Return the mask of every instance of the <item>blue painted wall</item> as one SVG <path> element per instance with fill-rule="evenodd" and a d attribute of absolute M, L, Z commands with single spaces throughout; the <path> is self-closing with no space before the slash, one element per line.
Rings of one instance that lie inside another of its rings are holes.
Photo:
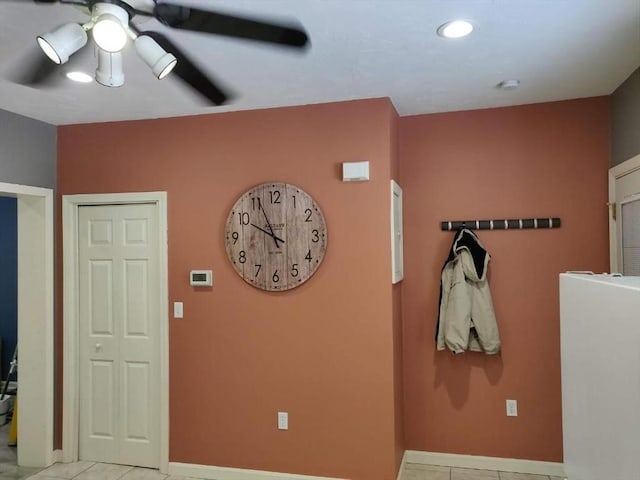
<path fill-rule="evenodd" d="M 2 379 L 6 379 L 17 340 L 17 199 L 8 197 L 0 197 L 0 336 L 2 340 L 2 369 L 1 373 Z"/>

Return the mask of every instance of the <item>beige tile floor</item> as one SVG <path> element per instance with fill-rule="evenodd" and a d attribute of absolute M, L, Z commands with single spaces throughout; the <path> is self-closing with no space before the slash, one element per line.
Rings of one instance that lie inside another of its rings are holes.
<path fill-rule="evenodd" d="M 481 470 L 468 469 L 425 465 L 419 464 L 407 463 L 399 480 L 564 480 L 564 478 L 544 475 L 539 475 Z"/>
<path fill-rule="evenodd" d="M 78 462 L 66 464 L 58 463 L 46 469 L 35 469 L 0 463 L 0 480 L 73 480 L 194 480 L 187 477 L 169 476 L 161 474 L 157 470 L 134 467 L 88 462 Z M 444 467 L 407 463 L 399 480 L 565 480 L 560 477 L 480 470 Z"/>
<path fill-rule="evenodd" d="M 109 464 L 88 462 L 76 462 L 67 464 L 59 463 L 53 465 L 30 476 L 28 480 L 136 480 L 189 480 L 185 477 L 178 477 L 168 476 L 160 473 L 156 470 L 151 469 Z"/>

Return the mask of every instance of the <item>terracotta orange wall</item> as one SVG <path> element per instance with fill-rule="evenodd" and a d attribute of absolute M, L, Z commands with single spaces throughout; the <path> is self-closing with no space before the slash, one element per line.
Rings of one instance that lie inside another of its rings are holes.
<path fill-rule="evenodd" d="M 558 273 L 568 270 L 608 271 L 607 172 L 609 161 L 609 99 L 599 98 L 495 109 L 400 118 L 400 172 L 405 202 L 405 278 L 402 293 L 404 352 L 405 425 L 406 449 L 562 462 L 561 402 Z M 454 357 L 449 352 L 436 352 L 433 340 L 438 307 L 440 273 L 454 234 L 440 231 L 439 221 L 450 220 L 561 216 L 562 227 L 556 230 L 480 231 L 479 237 L 492 256 L 489 276 L 503 347 L 501 355 L 491 357 L 473 353 Z M 519 417 L 505 417 L 506 398 L 518 400 Z"/>
<path fill-rule="evenodd" d="M 394 402 L 394 352 L 390 271 L 389 193 L 392 105 L 385 99 L 157 120 L 60 127 L 58 138 L 58 194 L 147 191 L 168 191 L 169 301 L 184 301 L 185 319 L 170 321 L 170 461 L 359 479 L 389 480 L 396 477 L 396 406 Z M 328 225 L 328 247 L 324 262 L 311 280 L 288 293 L 267 293 L 249 286 L 234 272 L 225 254 L 223 234 L 227 213 L 239 195 L 253 185 L 273 180 L 296 184 L 312 195 L 322 208 Z M 371 182 L 342 183 L 340 166 L 342 161 L 370 160 Z M 195 292 L 188 284 L 188 271 L 197 268 L 213 268 L 215 284 L 211 291 Z M 290 430 L 276 430 L 276 411 L 289 411 Z"/>

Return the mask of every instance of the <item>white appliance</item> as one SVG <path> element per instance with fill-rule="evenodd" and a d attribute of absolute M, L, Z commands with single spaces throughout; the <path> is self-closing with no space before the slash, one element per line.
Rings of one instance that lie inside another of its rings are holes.
<path fill-rule="evenodd" d="M 560 274 L 560 287 L 562 390 L 564 463 L 569 480 L 640 480 L 640 277 L 617 277 L 602 275 Z"/>

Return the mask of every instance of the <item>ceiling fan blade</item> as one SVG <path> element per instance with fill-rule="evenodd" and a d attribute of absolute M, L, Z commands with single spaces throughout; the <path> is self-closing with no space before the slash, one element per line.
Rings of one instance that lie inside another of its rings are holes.
<path fill-rule="evenodd" d="M 56 64 L 43 54 L 41 50 L 35 46 L 27 52 L 13 68 L 13 72 L 10 76 L 10 80 L 15 83 L 26 86 L 37 88 L 53 87 L 59 81 L 59 70 L 60 66 Z"/>
<path fill-rule="evenodd" d="M 154 16 L 165 25 L 175 28 L 240 38 L 299 48 L 307 46 L 309 42 L 308 34 L 301 28 L 296 26 L 273 23 L 266 21 L 241 17 L 208 11 L 166 3 L 157 3 L 154 8 Z"/>
<path fill-rule="evenodd" d="M 34 45 L 20 56 L 10 69 L 9 80 L 15 83 L 29 87 L 42 89 L 60 87 L 68 84 L 67 73 L 75 71 L 84 72 L 88 72 L 95 69 L 95 51 L 89 44 L 74 53 L 67 62 L 61 65 L 54 63 L 43 53 L 41 49 Z"/>
<path fill-rule="evenodd" d="M 177 63 L 170 75 L 175 75 L 214 105 L 218 106 L 226 103 L 230 98 L 229 94 L 224 91 L 209 78 L 170 40 L 160 33 L 152 31 L 147 31 L 140 34 L 146 35 L 152 38 L 163 48 L 168 52 L 172 53 L 177 58 Z"/>

